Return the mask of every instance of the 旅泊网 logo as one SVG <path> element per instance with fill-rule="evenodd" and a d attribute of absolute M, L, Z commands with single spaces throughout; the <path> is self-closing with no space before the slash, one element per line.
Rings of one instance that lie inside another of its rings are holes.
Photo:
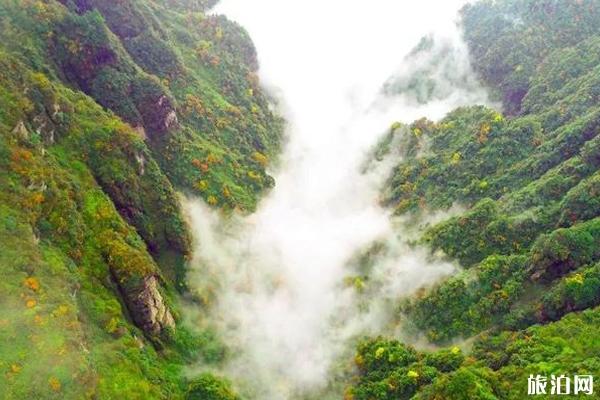
<path fill-rule="evenodd" d="M 593 375 L 575 375 L 571 377 L 563 374 L 558 376 L 552 374 L 549 379 L 545 376 L 537 374 L 539 375 L 530 375 L 528 379 L 528 395 L 593 395 Z"/>

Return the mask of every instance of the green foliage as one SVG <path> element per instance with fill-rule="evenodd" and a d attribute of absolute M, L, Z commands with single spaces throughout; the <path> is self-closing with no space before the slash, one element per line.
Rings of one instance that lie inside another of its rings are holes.
<path fill-rule="evenodd" d="M 419 242 L 458 261 L 465 270 L 400 302 L 399 315 L 405 334 L 421 334 L 440 345 L 456 339 L 475 337 L 472 353 L 466 358 L 447 349 L 426 356 L 418 352 L 407 364 L 389 364 L 383 356 L 392 348 L 407 348 L 401 342 L 378 339 L 359 344 L 356 360 L 358 371 L 346 393 L 348 399 L 522 399 L 526 397 L 528 375 L 598 374 L 598 306 L 600 302 L 598 174 L 600 163 L 600 116 L 597 106 L 599 97 L 600 4 L 595 0 L 567 1 L 504 0 L 475 2 L 461 10 L 464 33 L 476 72 L 503 102 L 505 115 L 483 107 L 465 107 L 454 110 L 437 123 L 423 119 L 408 125 L 397 124 L 375 149 L 373 158 L 401 156 L 383 192 L 383 202 L 399 214 L 409 214 L 413 218 L 436 209 L 446 210 L 457 203 L 467 210 L 426 228 Z M 389 90 L 413 91 L 425 103 L 433 94 L 433 88 L 423 75 L 401 87 L 385 87 Z M 424 381 L 406 385 L 407 368 L 416 372 L 420 365 L 434 369 Z M 415 51 L 433 45 L 426 38 Z M 369 270 L 359 270 L 362 279 L 368 279 Z"/>
<path fill-rule="evenodd" d="M 583 281 L 582 293 L 575 294 L 566 290 L 566 284 L 562 283 L 555 287 L 541 299 L 541 311 L 532 310 L 519 317 L 519 313 L 534 305 L 519 309 L 514 307 L 521 301 L 531 302 L 531 296 L 540 296 L 542 288 L 536 288 L 532 282 L 541 282 L 536 285 L 552 286 L 554 281 L 569 272 L 582 266 L 595 262 L 599 259 L 598 246 L 600 235 L 598 231 L 598 217 L 587 222 L 565 229 L 557 229 L 550 234 L 541 236 L 527 255 L 498 256 L 494 255 L 488 257 L 474 267 L 472 273 L 466 276 L 458 276 L 445 281 L 420 298 L 405 303 L 403 308 L 417 328 L 425 330 L 429 339 L 435 341 L 443 341 L 459 335 L 470 336 L 495 325 L 518 324 L 528 321 L 532 322 L 558 318 L 570 311 L 577 310 L 596 305 L 596 297 L 584 294 L 594 290 L 596 281 L 589 275 L 590 281 Z M 572 283 L 580 281 L 568 280 Z M 571 285 L 571 289 L 579 288 Z"/>
<path fill-rule="evenodd" d="M 574 224 L 579 221 L 585 221 L 600 216 L 600 172 L 596 172 L 594 175 L 587 179 L 581 181 L 571 190 L 565 195 L 561 202 L 561 213 L 558 224 L 562 226 L 568 226 Z"/>
<path fill-rule="evenodd" d="M 423 362 L 427 365 L 435 368 L 439 371 L 445 373 L 453 371 L 459 368 L 463 363 L 465 359 L 464 354 L 456 347 L 448 349 L 443 349 L 433 353 L 426 354 Z"/>
<path fill-rule="evenodd" d="M 465 7 L 462 12 L 463 23 L 465 28 L 465 38 L 473 55 L 475 68 L 486 82 L 496 88 L 500 94 L 506 109 L 511 114 L 517 113 L 521 107 L 521 102 L 529 90 L 538 65 L 544 61 L 553 50 L 573 46 L 598 33 L 600 18 L 600 9 L 596 1 L 592 0 L 560 2 L 556 1 L 540 2 L 529 0 L 505 0 L 497 2 L 481 1 Z M 565 57 L 564 62 L 550 66 L 556 70 L 567 65 L 571 76 L 575 75 L 578 68 Z M 553 77 L 545 78 L 561 86 L 566 73 L 560 81 Z"/>
<path fill-rule="evenodd" d="M 384 202 L 393 207 L 397 214 L 418 214 L 433 209 L 447 209 L 457 203 L 468 210 L 427 228 L 419 242 L 456 260 L 468 270 L 403 303 L 402 308 L 410 327 L 424 330 L 430 340 L 442 342 L 457 336 L 471 336 L 487 329 L 510 327 L 522 329 L 533 323 L 556 319 L 571 311 L 595 305 L 594 298 L 574 300 L 558 281 L 572 271 L 598 261 L 598 160 L 600 121 L 597 105 L 600 71 L 597 66 L 600 37 L 597 25 L 600 9 L 595 1 L 539 3 L 528 0 L 504 0 L 495 2 L 482 1 L 466 6 L 462 11 L 465 35 L 475 69 L 503 100 L 507 117 L 484 107 L 458 108 L 438 122 L 420 120 L 395 133 L 394 142 L 387 141 L 385 153 L 393 154 L 390 143 L 399 147 L 402 157 L 384 191 Z M 554 300 L 542 297 L 550 289 Z"/>
<path fill-rule="evenodd" d="M 406 366 L 417 360 L 417 354 L 414 349 L 394 340 L 389 341 L 383 338 L 377 338 L 361 342 L 358 347 L 355 361 L 360 370 L 369 374 L 380 376 L 387 373 L 396 368 Z"/>
<path fill-rule="evenodd" d="M 42 53 L 34 59 L 46 71 L 69 82 L 136 128 L 137 132 L 149 139 L 148 143 L 161 168 L 175 185 L 201 196 L 211 205 L 228 210 L 253 211 L 261 192 L 273 187 L 274 181 L 266 172 L 267 165 L 256 160 L 253 155 L 258 152 L 274 160 L 279 150 L 283 126 L 282 120 L 271 112 L 271 100 L 262 92 L 256 73 L 257 64 L 255 49 L 245 30 L 221 16 L 206 16 L 197 11 L 213 5 L 203 1 L 174 1 L 154 2 L 151 6 L 144 1 L 122 1 L 115 4 L 97 0 L 83 1 L 62 0 L 66 9 L 54 1 L 43 7 L 51 17 L 40 24 L 26 7 L 37 8 L 33 1 L 22 4 L 13 1 L 3 5 L 8 26 L 21 30 L 20 36 L 47 39 L 34 45 L 36 52 Z M 203 162 L 211 154 L 220 161 L 201 170 L 194 161 Z M 14 48 L 15 56 L 21 57 L 21 48 Z M 48 58 L 56 62 L 48 66 Z M 34 58 L 24 58 L 28 64 Z"/>
<path fill-rule="evenodd" d="M 600 249 L 598 245 L 600 242 L 600 218 L 596 218 L 587 222 L 576 225 L 570 228 L 557 229 L 548 235 L 541 236 L 536 242 L 532 250 L 531 258 L 532 266 L 530 270 L 533 279 L 551 280 L 561 276 L 568 272 L 581 266 L 594 262 L 600 258 Z"/>
<path fill-rule="evenodd" d="M 540 312 L 540 317 L 544 320 L 556 320 L 568 313 L 574 311 L 582 310 L 596 306 L 600 303 L 600 263 L 590 267 L 584 267 L 564 277 L 549 291 L 542 298 Z"/>
<path fill-rule="evenodd" d="M 202 376 L 188 388 L 181 372 L 183 365 L 200 359 L 218 365 L 228 353 L 214 331 L 192 332 L 179 322 L 179 302 L 174 289 L 184 291 L 185 263 L 191 252 L 191 241 L 174 188 L 196 193 L 212 205 L 227 209 L 253 210 L 261 193 L 275 183 L 265 171 L 279 150 L 283 122 L 271 112 L 271 100 L 262 92 L 255 73 L 257 66 L 255 49 L 244 29 L 222 17 L 205 16 L 201 13 L 216 2 L 197 0 L 158 1 L 130 0 L 111 2 L 97 0 L 25 1 L 10 0 L 0 3 L 3 42 L 0 49 L 0 270 L 3 275 L 0 323 L 1 380 L 0 397 L 9 399 L 34 398 L 170 399 L 193 398 L 236 399 L 227 382 Z M 147 331 L 138 310 L 148 278 L 157 279 L 157 292 L 177 324 L 156 334 Z"/>
<path fill-rule="evenodd" d="M 208 373 L 204 373 L 189 384 L 186 397 L 187 400 L 238 400 L 239 398 L 232 389 L 230 383 L 222 378 L 218 378 Z"/>
<path fill-rule="evenodd" d="M 494 388 L 492 384 L 493 378 L 491 371 L 481 368 L 467 367 L 463 367 L 454 372 L 440 377 L 431 385 L 427 387 L 414 398 L 420 400 L 431 399 L 474 400 L 497 400 L 498 398 L 494 392 Z"/>
<path fill-rule="evenodd" d="M 407 388 L 406 385 L 393 386 L 403 374 L 408 377 L 406 369 L 400 368 L 388 371 L 381 380 L 368 380 L 368 373 L 361 371 L 354 384 L 347 389 L 346 399 L 401 399 L 405 398 L 420 399 L 483 399 L 488 400 L 497 399 L 518 400 L 527 397 L 527 380 L 530 374 L 546 376 L 555 375 L 597 375 L 600 370 L 600 360 L 599 355 L 600 337 L 596 328 L 600 322 L 600 308 L 595 308 L 579 313 L 571 313 L 559 321 L 544 325 L 536 325 L 520 332 L 508 331 L 480 335 L 474 343 L 471 355 L 465 359 L 457 348 L 444 349 L 434 353 L 417 353 L 418 362 L 409 366 L 407 370 L 412 371 L 413 384 L 411 392 L 394 392 L 397 387 Z M 419 365 L 431 365 L 430 376 L 422 383 L 416 383 Z M 548 395 L 541 398 L 552 398 Z"/>
<path fill-rule="evenodd" d="M 459 335 L 469 336 L 489 327 L 500 320 L 523 293 L 526 280 L 525 268 L 526 256 L 490 256 L 477 266 L 471 275 L 465 277 L 459 276 L 452 278 L 436 287 L 423 297 L 407 302 L 403 305 L 403 311 L 408 314 L 416 327 L 425 331 L 429 339 L 433 341 L 443 341 Z"/>
<path fill-rule="evenodd" d="M 266 172 L 267 163 L 255 157 L 256 152 L 274 160 L 281 142 L 282 121 L 270 111 L 271 100 L 261 91 L 255 71 L 257 67 L 255 49 L 246 32 L 238 25 L 222 17 L 191 14 L 184 18 L 170 19 L 164 25 L 173 39 L 177 39 L 177 44 L 185 65 L 192 68 L 170 82 L 170 88 L 179 103 L 178 114 L 181 129 L 177 135 L 164 136 L 155 145 L 160 164 L 176 185 L 189 188 L 202 197 L 211 205 L 230 210 L 252 211 L 256 205 L 258 194 L 274 186 L 274 180 Z"/>
<path fill-rule="evenodd" d="M 416 393 L 419 388 L 432 382 L 440 373 L 453 371 L 460 367 L 464 360 L 462 353 L 458 347 L 433 353 L 420 353 L 413 348 L 394 340 L 378 337 L 379 338 L 366 339 L 359 343 L 355 360 L 359 373 L 355 383 L 347 388 L 345 398 L 357 400 L 379 399 L 377 400 L 410 399 Z"/>
<path fill-rule="evenodd" d="M 127 398 L 136 399 L 183 398 L 185 389 L 181 373 L 182 364 L 200 356 L 215 363 L 223 359 L 224 350 L 214 337 L 193 335 L 180 327 L 162 339 L 163 351 L 159 354 L 153 347 L 158 338 L 145 339 L 145 333 L 132 324 L 130 300 L 144 278 L 161 275 L 164 286 L 159 289 L 174 314 L 178 305 L 171 303 L 174 269 L 183 266 L 174 262 L 190 252 L 189 238 L 173 188 L 154 160 L 150 151 L 132 128 L 82 94 L 74 92 L 45 74 L 32 71 L 17 59 L 2 51 L 0 79 L 0 109 L 8 111 L 0 114 L 0 152 L 5 156 L 0 163 L 0 241 L 1 245 L 0 270 L 3 275 L 1 331 L 2 374 L 8 377 L 0 383 L 0 397 L 9 399 L 30 398 Z M 155 260 L 159 260 L 165 275 L 160 272 Z"/>
<path fill-rule="evenodd" d="M 218 0 L 160 0 L 164 3 L 170 7 L 180 9 L 186 11 L 203 11 L 207 10 L 211 8 L 218 3 Z"/>
<path fill-rule="evenodd" d="M 176 398 L 179 390 L 178 373 L 167 360 L 159 357 L 140 331 L 129 322 L 128 310 L 119 302 L 118 291 L 111 277 L 113 272 L 123 277 L 127 283 L 150 271 L 156 274 L 156 267 L 134 230 L 123 221 L 108 198 L 101 190 L 85 165 L 58 152 L 41 154 L 41 147 L 26 149 L 4 134 L 0 140 L 19 155 L 0 178 L 2 221 L 0 240 L 3 249 L 0 265 L 3 274 L 2 323 L 0 351 L 3 355 L 3 367 L 9 371 L 8 379 L 0 383 L 2 398 L 81 398 L 97 396 L 104 398 Z M 17 209 L 7 205 L 22 203 Z"/>
<path fill-rule="evenodd" d="M 384 201 L 388 204 L 394 205 L 397 213 L 428 208 L 447 208 L 457 201 L 469 203 L 485 197 L 496 196 L 502 193 L 502 187 L 497 187 L 489 177 L 525 157 L 534 144 L 534 137 L 538 135 L 539 127 L 533 122 L 507 123 L 499 113 L 479 105 L 478 107 L 460 108 L 450 113 L 438 123 L 424 120 L 415 121 L 406 131 L 399 131 L 407 137 L 399 142 L 405 160 L 394 169 Z M 439 186 L 443 183 L 444 190 L 440 191 Z"/>
<path fill-rule="evenodd" d="M 523 399 L 527 393 L 527 378 L 530 374 L 551 375 L 597 375 L 600 371 L 599 347 L 600 343 L 597 326 L 600 322 L 600 309 L 596 308 L 579 313 L 570 313 L 559 321 L 545 325 L 537 325 L 520 332 L 504 332 L 493 335 L 484 335 L 474 343 L 473 354 L 478 364 L 485 368 L 492 368 L 497 381 L 497 397 L 504 399 Z M 492 384 L 496 380 L 488 379 Z"/>
<path fill-rule="evenodd" d="M 424 235 L 424 239 L 433 249 L 442 248 L 449 255 L 455 257 L 464 265 L 469 266 L 496 252 L 509 252 L 517 247 L 514 243 L 515 239 L 520 241 L 524 238 L 518 234 L 523 232 L 516 223 L 507 219 L 501 220 L 498 216 L 496 205 L 491 199 L 486 199 L 479 202 L 469 211 L 460 217 L 455 217 L 433 227 Z M 472 233 L 478 232 L 477 237 Z"/>

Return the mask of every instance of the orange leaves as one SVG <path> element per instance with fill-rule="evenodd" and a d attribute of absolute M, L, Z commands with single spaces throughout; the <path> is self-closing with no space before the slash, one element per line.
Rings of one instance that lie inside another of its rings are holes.
<path fill-rule="evenodd" d="M 51 377 L 50 379 L 49 377 L 48 383 L 53 391 L 58 392 L 61 390 L 61 383 L 57 378 L 53 377 Z"/>
<path fill-rule="evenodd" d="M 21 164 L 25 162 L 30 162 L 33 158 L 33 154 L 28 150 L 20 148 L 19 148 L 12 150 L 11 157 L 11 161 L 16 164 Z"/>
<path fill-rule="evenodd" d="M 201 172 L 205 173 L 209 171 L 210 167 L 210 165 L 220 163 L 221 161 L 219 158 L 211 153 L 209 153 L 204 161 L 204 162 L 198 159 L 193 159 L 191 163 L 194 167 L 198 168 Z"/>
<path fill-rule="evenodd" d="M 194 167 L 199 168 L 201 167 L 202 163 L 201 161 L 197 159 L 193 159 L 192 162 L 191 162 Z"/>
<path fill-rule="evenodd" d="M 34 277 L 28 277 L 23 281 L 23 285 L 27 288 L 36 293 L 40 290 L 40 284 L 38 279 Z M 22 293 L 21 296 L 24 299 L 26 308 L 29 309 L 36 307 L 37 301 L 25 293 Z"/>
<path fill-rule="evenodd" d="M 204 163 L 197 159 L 193 159 L 195 160 L 192 160 L 192 165 L 197 168 L 201 170 L 203 173 L 208 172 L 209 168 L 209 167 L 208 163 Z"/>
<path fill-rule="evenodd" d="M 221 63 L 221 61 L 220 57 L 216 56 L 212 56 L 209 62 L 211 66 L 216 67 Z"/>
<path fill-rule="evenodd" d="M 217 66 L 221 63 L 220 57 L 213 53 L 213 45 L 210 41 L 201 40 L 196 47 L 195 51 L 197 56 L 202 62 L 207 63 L 213 66 Z"/>
<path fill-rule="evenodd" d="M 37 205 L 41 204 L 44 200 L 45 199 L 43 194 L 41 193 L 34 193 L 31 197 L 31 202 L 33 205 Z"/>
<path fill-rule="evenodd" d="M 34 277 L 27 277 L 23 283 L 23 284 L 30 289 L 36 292 L 40 289 L 40 284 L 38 279 Z"/>
<path fill-rule="evenodd" d="M 36 192 L 23 198 L 21 202 L 24 209 L 34 209 L 40 205 L 44 202 L 45 198 L 43 194 L 39 192 Z"/>

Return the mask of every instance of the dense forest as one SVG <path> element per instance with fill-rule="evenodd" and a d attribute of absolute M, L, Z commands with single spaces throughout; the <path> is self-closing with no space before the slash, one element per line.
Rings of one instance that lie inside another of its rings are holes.
<path fill-rule="evenodd" d="M 600 118 L 598 107 L 600 91 L 600 3 L 596 1 L 547 1 L 507 0 L 478 2 L 461 9 L 461 21 L 476 73 L 503 104 L 504 114 L 480 105 L 455 109 L 440 121 L 419 120 L 407 125 L 396 123 L 377 151 L 380 155 L 388 151 L 393 135 L 400 135 L 402 156 L 384 190 L 383 201 L 398 215 L 418 216 L 432 210 L 447 210 L 455 203 L 467 208 L 464 212 L 425 229 L 418 242 L 459 261 L 463 271 L 412 298 L 398 301 L 398 317 L 408 332 L 423 332 L 429 341 L 446 348 L 433 353 L 422 353 L 390 337 L 367 338 L 358 346 L 355 361 L 358 370 L 346 392 L 347 399 L 525 399 L 528 375 L 598 375 L 600 371 L 600 265 Z M 473 337 L 467 355 L 451 343 Z"/>
<path fill-rule="evenodd" d="M 214 373 L 186 374 L 186 367 L 199 360 L 216 370 L 229 354 L 216 332 L 194 329 L 184 322 L 182 300 L 196 301 L 186 285 L 186 268 L 193 251 L 191 232 L 180 204 L 180 193 L 197 196 L 224 216 L 253 213 L 263 195 L 276 184 L 266 169 L 276 164 L 283 142 L 284 123 L 270 97 L 260 86 L 256 51 L 247 31 L 227 18 L 206 13 L 216 0 L 1 0 L 0 5 L 0 359 L 0 397 L 4 399 L 166 399 L 241 400 L 229 378 Z M 381 189 L 381 203 L 399 217 L 419 219 L 423 214 L 460 205 L 462 213 L 426 227 L 416 243 L 459 263 L 461 272 L 409 298 L 397 299 L 396 318 L 407 335 L 424 335 L 438 350 L 421 350 L 388 335 L 361 338 L 334 385 L 345 400 L 430 399 L 521 399 L 526 397 L 528 375 L 600 375 L 600 63 L 600 0 L 480 0 L 462 8 L 460 21 L 476 75 L 502 105 L 503 112 L 479 105 L 456 109 L 439 121 L 394 122 L 376 150 L 378 157 L 396 157 L 392 174 Z M 371 283 L 367 272 L 360 279 L 362 291 Z M 365 257 L 377 257 L 377 249 Z"/>

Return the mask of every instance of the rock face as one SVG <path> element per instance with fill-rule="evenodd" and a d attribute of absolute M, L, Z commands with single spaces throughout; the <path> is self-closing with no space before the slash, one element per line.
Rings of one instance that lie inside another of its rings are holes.
<path fill-rule="evenodd" d="M 175 321 L 162 296 L 158 288 L 158 280 L 155 275 L 144 278 L 143 282 L 137 290 L 126 292 L 124 295 L 127 305 L 136 325 L 142 329 L 146 334 L 155 335 L 162 333 L 165 328 L 175 328 Z"/>
<path fill-rule="evenodd" d="M 29 138 L 29 133 L 23 121 L 21 119 L 14 128 L 11 133 L 16 136 L 21 140 L 25 140 Z"/>
<path fill-rule="evenodd" d="M 178 120 L 174 105 L 169 97 L 161 93 L 156 101 L 143 101 L 148 105 L 144 105 L 141 107 L 141 112 L 143 119 L 145 128 L 150 131 L 156 133 L 164 133 L 178 126 Z"/>

